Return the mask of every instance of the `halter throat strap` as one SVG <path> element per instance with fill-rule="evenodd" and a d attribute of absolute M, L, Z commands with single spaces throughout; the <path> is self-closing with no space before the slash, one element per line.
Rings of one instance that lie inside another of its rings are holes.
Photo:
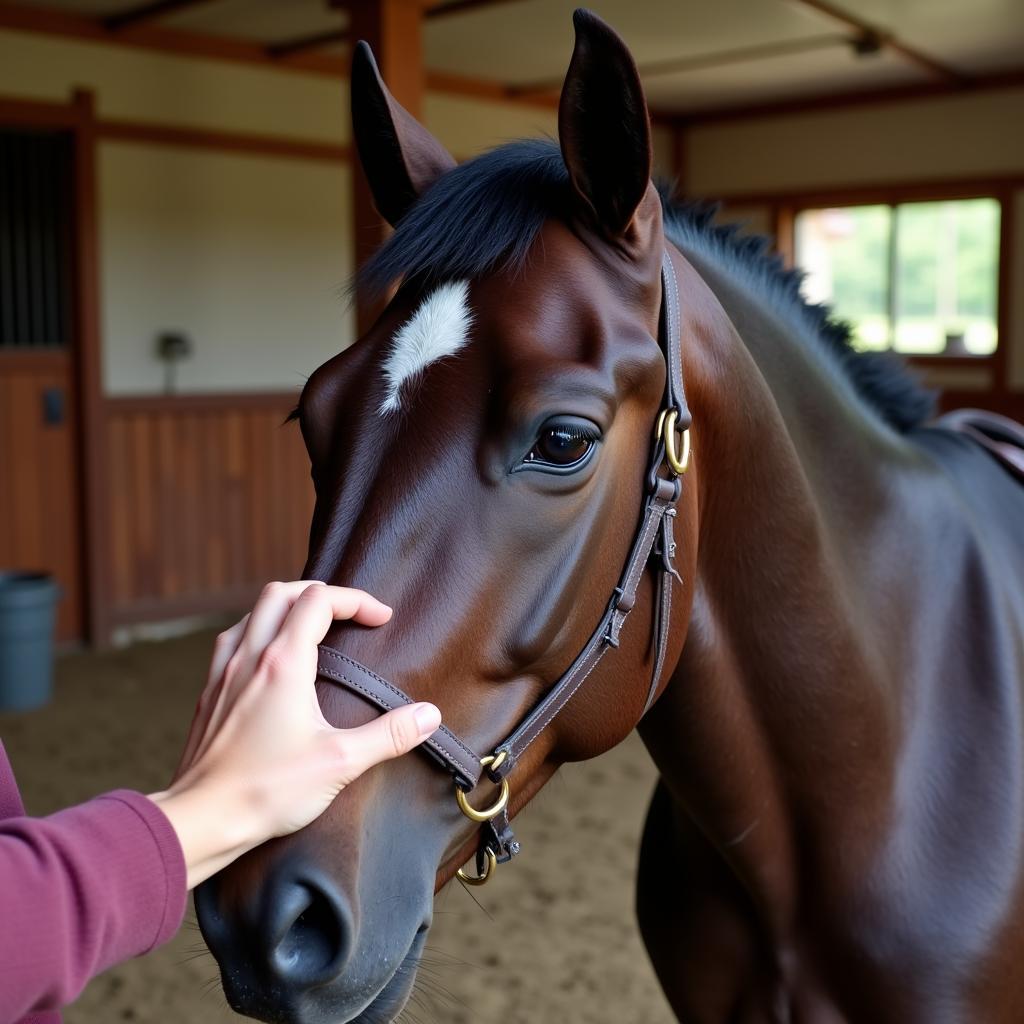
<path fill-rule="evenodd" d="M 673 563 L 675 548 L 673 527 L 688 447 L 687 433 L 691 421 L 683 386 L 681 355 L 681 320 L 677 277 L 670 253 L 665 251 L 662 262 L 663 297 L 658 337 L 666 359 L 665 398 L 650 456 L 641 521 L 621 575 L 602 618 L 574 662 L 486 760 L 444 724 L 421 748 L 452 775 L 456 786 L 468 793 L 486 773 L 492 782 L 502 783 L 514 769 L 524 753 L 576 694 L 608 652 L 619 647 L 621 632 L 635 605 L 638 587 L 648 565 L 653 563 L 656 574 L 654 628 L 656 654 L 644 712 L 648 710 L 658 693 L 670 639 L 672 582 L 680 579 Z M 402 689 L 340 651 L 323 644 L 319 648 L 318 673 L 320 677 L 344 687 L 385 711 L 414 702 Z M 501 863 L 519 851 L 509 826 L 508 809 L 505 805 L 484 825 L 478 862 L 482 868 L 487 852 Z M 684 436 L 682 461 L 677 452 L 678 436 Z"/>

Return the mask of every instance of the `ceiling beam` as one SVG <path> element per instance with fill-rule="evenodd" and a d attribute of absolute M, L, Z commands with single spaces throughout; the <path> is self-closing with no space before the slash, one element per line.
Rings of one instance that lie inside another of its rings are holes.
<path fill-rule="evenodd" d="M 29 7 L 0 0 L 0 28 L 195 58 L 211 59 L 274 68 L 286 73 L 296 71 L 341 79 L 348 78 L 348 62 L 333 55 L 309 53 L 276 60 L 268 57 L 263 45 L 157 26 L 142 26 L 126 33 L 111 33 L 96 19 L 51 8 Z M 891 105 L 904 102 L 1011 89 L 1024 90 L 1024 66 L 1004 72 L 978 74 L 955 82 L 939 81 L 890 88 L 807 96 L 785 100 L 702 108 L 686 112 L 652 111 L 655 120 L 667 125 L 689 126 L 855 107 Z M 475 98 L 484 101 L 546 107 L 557 107 L 557 97 L 550 95 L 515 95 L 503 83 L 435 71 L 426 73 L 429 91 Z"/>
<path fill-rule="evenodd" d="M 523 0 L 450 0 L 450 2 L 433 6 L 425 12 L 427 18 L 441 18 L 491 6 L 496 6 L 511 3 L 519 3 Z"/>
<path fill-rule="evenodd" d="M 152 0 L 135 7 L 113 13 L 100 19 L 102 26 L 109 31 L 115 32 L 156 20 L 171 14 L 210 2 L 210 0 Z"/>
<path fill-rule="evenodd" d="M 648 63 L 638 65 L 638 71 L 643 79 L 666 75 L 726 66 L 839 47 L 854 45 L 855 39 L 844 33 L 832 33 L 825 35 L 755 45 L 710 53 Z M 560 89 L 564 76 L 508 88 L 511 95 L 522 96 L 545 94 Z"/>
<path fill-rule="evenodd" d="M 348 29 L 340 28 L 298 37 L 269 44 L 266 48 L 267 55 L 278 59 L 336 44 L 349 41 L 351 33 Z M 497 5 L 511 3 L 519 3 L 523 0 L 453 0 L 449 3 L 428 8 L 423 12 L 426 19 L 436 19 Z M 348 7 L 352 0 L 330 0 L 330 7 L 344 9 Z"/>
<path fill-rule="evenodd" d="M 716 108 L 706 108 L 678 114 L 674 120 L 684 127 L 721 124 L 731 122 L 794 115 L 800 115 L 860 107 L 889 106 L 901 103 L 1008 90 L 1024 90 L 1024 67 L 1002 72 L 981 74 L 967 80 L 954 83 L 936 81 L 878 89 L 861 90 L 755 103 L 737 104 Z"/>
<path fill-rule="evenodd" d="M 334 44 L 348 41 L 350 34 L 349 30 L 344 28 L 319 32 L 266 45 L 265 51 L 268 56 L 275 59 L 280 59 Z"/>
<path fill-rule="evenodd" d="M 830 19 L 856 31 L 861 38 L 867 41 L 874 42 L 896 54 L 937 80 L 953 83 L 963 83 L 968 77 L 953 68 L 899 39 L 894 35 L 847 11 L 829 0 L 788 0 L 790 2 L 812 10 Z"/>

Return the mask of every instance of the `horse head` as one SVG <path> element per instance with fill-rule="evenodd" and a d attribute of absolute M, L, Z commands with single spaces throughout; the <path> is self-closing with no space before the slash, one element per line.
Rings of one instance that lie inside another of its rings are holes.
<path fill-rule="evenodd" d="M 457 166 L 441 145 L 390 96 L 364 43 L 356 50 L 351 85 L 355 141 L 379 210 L 396 230 L 363 272 L 362 287 L 394 295 L 370 331 L 311 375 L 297 411 L 317 496 L 304 576 L 367 589 L 395 608 L 392 623 L 373 631 L 338 622 L 324 643 L 442 711 L 446 725 L 471 749 L 489 754 L 542 699 L 585 649 L 606 614 L 637 536 L 650 486 L 654 428 L 666 389 L 666 358 L 659 343 L 664 245 L 661 201 L 651 181 L 651 140 L 647 109 L 635 64 L 622 41 L 596 17 L 577 11 L 575 47 L 559 103 L 559 143 L 516 142 Z M 374 769 L 345 790 L 323 817 L 298 834 L 254 851 L 201 887 L 196 898 L 201 928 L 220 965 L 227 999 L 240 1012 L 269 1021 L 390 1021 L 409 999 L 436 892 L 478 848 L 480 827 L 457 807 L 452 777 L 425 756 L 413 755 Z M 508 779 L 511 816 L 520 811 L 563 762 L 590 758 L 614 746 L 633 729 L 651 699 L 657 610 L 652 574 L 637 572 L 634 621 L 519 757 Z M 325 715 L 336 726 L 356 726 L 378 712 L 356 693 L 322 678 L 317 689 Z M 676 563 L 684 580 L 693 580 L 695 509 L 685 499 L 679 506 Z M 466 800 L 477 807 L 491 803 L 498 791 L 485 777 Z M 673 613 L 684 623 L 692 593 L 676 582 Z M 682 631 L 670 644 L 678 657 Z"/>

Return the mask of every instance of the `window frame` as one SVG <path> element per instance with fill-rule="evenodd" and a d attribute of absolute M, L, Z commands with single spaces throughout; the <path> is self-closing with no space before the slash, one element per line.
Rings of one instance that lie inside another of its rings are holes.
<path fill-rule="evenodd" d="M 995 352 L 985 355 L 901 354 L 913 365 L 926 370 L 974 368 L 988 370 L 991 383 L 988 392 L 1004 392 L 1007 387 L 1009 336 L 1010 279 L 1014 231 L 1013 216 L 1014 211 L 1013 192 L 1021 183 L 977 179 L 957 182 L 927 182 L 887 186 L 869 186 L 809 191 L 788 196 L 765 197 L 775 229 L 777 247 L 788 267 L 795 266 L 795 228 L 797 214 L 805 210 L 882 205 L 894 207 L 909 203 L 990 198 L 999 203 L 1000 210 L 998 267 L 996 286 L 996 311 L 997 343 Z"/>

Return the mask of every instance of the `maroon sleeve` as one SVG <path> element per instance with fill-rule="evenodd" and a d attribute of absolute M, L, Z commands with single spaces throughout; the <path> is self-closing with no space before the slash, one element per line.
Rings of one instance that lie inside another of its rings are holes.
<path fill-rule="evenodd" d="M 0 821 L 0 1024 L 9 1024 L 29 1013 L 55 1009 L 74 1000 L 90 978 L 115 963 L 146 952 L 169 939 L 179 929 L 186 902 L 186 872 L 181 846 L 166 816 L 147 797 L 131 791 L 117 791 L 45 818 L 13 817 Z"/>

